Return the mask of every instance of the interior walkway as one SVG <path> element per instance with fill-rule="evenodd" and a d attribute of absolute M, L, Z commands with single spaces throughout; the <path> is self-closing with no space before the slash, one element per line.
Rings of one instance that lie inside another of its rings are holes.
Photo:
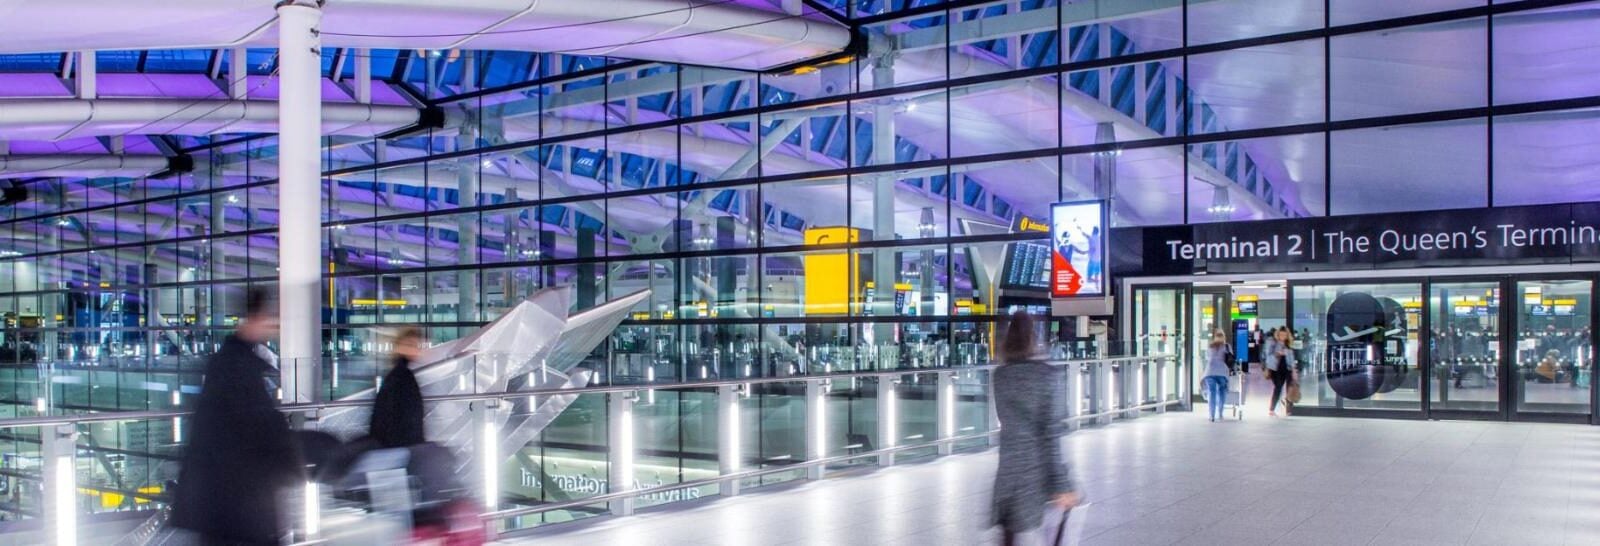
<path fill-rule="evenodd" d="M 1516 423 L 1430 422 L 1321 418 L 1267 419 L 1264 415 L 1212 425 L 1199 413 L 1171 413 L 1074 433 L 1067 441 L 1076 476 L 1093 504 L 1085 527 L 1086 545 L 1231 544 L 1600 544 L 1600 427 Z M 986 528 L 995 452 L 985 451 L 720 499 L 597 522 L 548 527 L 511 543 L 548 545 L 793 544 L 865 544 L 952 545 L 997 543 L 997 533 Z"/>

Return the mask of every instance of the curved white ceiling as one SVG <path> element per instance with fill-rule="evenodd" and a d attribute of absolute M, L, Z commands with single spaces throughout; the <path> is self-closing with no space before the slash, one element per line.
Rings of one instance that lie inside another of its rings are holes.
<path fill-rule="evenodd" d="M 325 46 L 404 49 L 472 49 L 553 52 L 711 65 L 743 69 L 764 69 L 840 51 L 850 42 L 850 30 L 832 22 L 755 9 L 731 1 L 672 0 L 332 0 L 323 7 L 322 39 Z M 212 48 L 235 46 L 275 46 L 275 0 L 141 0 L 133 2 L 107 2 L 103 0 L 0 1 L 0 54 L 90 50 Z"/>

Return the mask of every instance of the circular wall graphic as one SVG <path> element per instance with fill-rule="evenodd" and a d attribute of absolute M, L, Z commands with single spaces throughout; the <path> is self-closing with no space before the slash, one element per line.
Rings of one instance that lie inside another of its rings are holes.
<path fill-rule="evenodd" d="M 1386 381 L 1385 348 L 1381 340 L 1389 325 L 1388 315 L 1379 300 L 1364 292 L 1349 292 L 1340 295 L 1329 305 L 1326 315 L 1327 357 L 1326 379 L 1331 388 L 1340 396 L 1349 399 L 1366 399 L 1380 391 Z"/>

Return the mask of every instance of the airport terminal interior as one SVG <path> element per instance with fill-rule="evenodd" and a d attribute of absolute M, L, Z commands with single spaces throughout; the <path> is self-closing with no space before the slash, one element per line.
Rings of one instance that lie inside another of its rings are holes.
<path fill-rule="evenodd" d="M 414 509 L 443 494 L 460 544 L 1002 544 L 990 515 L 1002 426 L 993 382 L 1013 313 L 1034 315 L 1035 355 L 1058 374 L 1064 454 L 1086 504 L 1056 534 L 1078 544 L 1600 544 L 1600 379 L 1595 372 L 1600 245 L 1600 0 L 140 0 L 0 1 L 0 504 L 0 544 L 164 544 L 209 361 L 244 322 L 253 291 L 270 290 L 282 333 L 260 347 L 271 397 L 296 438 L 362 438 L 403 330 L 420 328 L 424 347 L 411 364 L 424 401 L 427 443 L 449 460 L 442 490 L 401 469 L 308 480 L 283 492 L 281 544 L 423 543 Z M 1219 351 L 1234 370 L 1221 423 L 1206 419 L 1208 358 Z M 1278 407 L 1262 363 L 1279 357 L 1294 372 L 1293 415 Z"/>

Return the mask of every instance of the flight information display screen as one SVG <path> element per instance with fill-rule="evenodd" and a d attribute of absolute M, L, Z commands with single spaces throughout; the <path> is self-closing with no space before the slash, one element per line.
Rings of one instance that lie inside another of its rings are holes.
<path fill-rule="evenodd" d="M 1047 290 L 1050 286 L 1051 249 L 1046 244 L 1019 242 L 1008 244 L 1000 283 L 1002 288 Z"/>

